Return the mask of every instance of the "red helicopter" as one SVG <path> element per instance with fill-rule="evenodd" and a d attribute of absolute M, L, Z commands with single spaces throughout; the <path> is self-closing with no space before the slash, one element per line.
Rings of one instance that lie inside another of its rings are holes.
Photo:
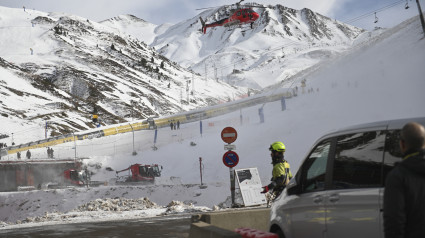
<path fill-rule="evenodd" d="M 240 7 L 240 3 L 245 0 L 241 0 L 235 5 L 237 5 L 237 9 L 232 12 L 231 16 L 209 24 L 206 24 L 204 20 L 200 17 L 200 20 L 202 24 L 202 31 L 205 35 L 207 28 L 221 26 L 228 27 L 236 25 L 248 24 L 249 22 L 251 25 L 251 30 L 253 27 L 253 23 L 259 18 L 259 14 L 252 10 L 251 6 L 242 8 Z M 196 10 L 200 10 L 202 9 L 198 9 Z"/>

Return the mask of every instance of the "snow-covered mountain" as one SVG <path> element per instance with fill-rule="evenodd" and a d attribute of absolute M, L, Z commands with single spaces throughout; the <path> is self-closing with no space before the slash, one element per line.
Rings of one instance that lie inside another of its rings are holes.
<path fill-rule="evenodd" d="M 191 205 L 212 207 L 226 200 L 230 195 L 229 169 L 222 164 L 223 142 L 220 138 L 220 133 L 225 126 L 232 126 L 238 131 L 238 137 L 235 143 L 240 160 L 235 169 L 258 168 L 263 185 L 269 184 L 272 169 L 268 147 L 273 141 L 283 141 L 286 146 L 285 158 L 291 165 L 291 170 L 294 175 L 316 140 L 328 132 L 356 124 L 403 118 L 425 117 L 423 108 L 425 83 L 424 77 L 425 73 L 425 42 L 419 18 L 415 17 L 396 26 L 352 49 L 341 57 L 321 66 L 318 70 L 308 72 L 302 77 L 295 77 L 293 85 L 299 87 L 302 80 L 307 77 L 307 85 L 315 89 L 314 92 L 305 92 L 286 100 L 287 110 L 282 111 L 280 101 L 271 102 L 264 105 L 265 122 L 261 124 L 258 114 L 258 105 L 217 117 L 204 120 L 204 133 L 200 134 L 198 121 L 183 125 L 181 130 L 172 131 L 168 128 L 158 129 L 157 151 L 150 148 L 154 143 L 153 131 L 145 130 L 129 133 L 89 140 L 77 141 L 78 150 L 74 150 L 72 142 L 54 147 L 56 158 L 66 158 L 75 151 L 79 157 L 87 157 L 85 163 L 96 173 L 92 180 L 108 179 L 115 176 L 115 171 L 104 169 L 108 167 L 120 170 L 133 163 L 159 164 L 164 166 L 160 183 L 152 186 L 136 187 L 132 186 L 85 188 L 62 190 L 40 190 L 0 193 L 0 234 L 8 235 L 26 226 L 56 224 L 60 223 L 102 221 L 108 219 L 112 220 L 147 217 L 161 214 L 170 207 L 170 201 L 177 200 Z M 146 197 L 160 206 L 143 206 L 136 204 L 129 212 L 124 204 L 134 204 L 134 200 Z M 104 204 L 105 209 L 92 209 L 88 211 L 80 208 L 98 198 L 97 203 Z M 203 164 L 202 169 L 203 181 L 208 187 L 204 189 L 194 185 L 200 183 L 200 165 L 198 160 L 201 156 Z M 42 158 L 46 156 L 45 148 L 32 150 L 34 158 Z M 25 137 L 38 135 L 36 130 L 25 132 Z M 12 154 L 2 159 L 16 160 L 16 155 Z M 276 87 L 276 92 L 289 90 L 288 88 Z M 10 137 L 0 141 L 9 143 Z M 189 145 L 191 141 L 196 142 L 196 146 Z M 139 153 L 136 157 L 132 153 L 135 150 Z M 188 212 L 183 206 L 179 211 Z M 3 80 L 8 76 L 1 74 Z M 15 126 L 14 131 L 21 129 Z"/>
<path fill-rule="evenodd" d="M 314 12 L 309 9 L 296 10 L 279 5 L 271 6 L 257 5 L 260 7 L 254 9 L 260 16 L 251 30 L 250 25 L 243 25 L 239 27 L 222 27 L 208 28 L 206 34 L 201 33 L 201 23 L 199 19 L 201 16 L 207 23 L 223 19 L 231 15 L 232 6 L 225 6 L 213 9 L 207 10 L 192 18 L 169 27 L 165 32 L 158 34 L 150 45 L 156 48 L 157 52 L 178 63 L 195 71 L 206 77 L 211 77 L 237 85 L 260 89 L 281 81 L 317 63 L 351 47 L 353 42 L 364 30 L 353 26 L 347 25 Z M 147 42 L 152 38 L 148 36 Z"/>
<path fill-rule="evenodd" d="M 206 35 L 201 32 L 200 16 L 209 23 L 227 17 L 232 9 L 228 6 L 207 10 L 192 18 L 174 25 L 166 24 L 158 26 L 131 15 L 122 15 L 97 23 L 81 17 L 60 13 L 47 13 L 36 11 L 0 7 L 0 66 L 1 81 L 0 86 L 0 110 L 6 125 L 18 124 L 46 128 L 52 136 L 94 127 L 89 118 L 96 109 L 104 125 L 170 114 L 231 100 L 247 94 L 248 88 L 260 90 L 284 81 L 290 81 L 291 77 L 316 64 L 350 48 L 354 42 L 362 42 L 370 38 L 362 29 L 340 23 L 307 9 L 295 10 L 279 5 L 253 9 L 261 15 L 252 29 L 248 26 L 229 28 L 222 27 L 208 28 Z M 5 131 L 7 135 L 13 132 Z"/>
<path fill-rule="evenodd" d="M 59 13 L 46 13 L 33 10 L 25 10 L 0 7 L 0 112 L 2 116 L 2 124 L 6 129 L 12 124 L 20 124 L 26 127 L 44 127 L 47 121 L 52 122 L 46 126 L 52 134 L 67 133 L 94 127 L 89 118 L 94 110 L 98 111 L 103 125 L 170 114 L 214 104 L 220 101 L 226 101 L 247 93 L 247 89 L 234 87 L 222 82 L 207 80 L 161 55 L 145 43 L 125 31 L 144 34 L 140 29 L 155 28 L 151 24 L 132 16 L 119 16 L 120 25 L 116 22 L 106 21 L 101 24 L 76 16 Z M 2 133 L 13 133 L 7 130 Z"/>

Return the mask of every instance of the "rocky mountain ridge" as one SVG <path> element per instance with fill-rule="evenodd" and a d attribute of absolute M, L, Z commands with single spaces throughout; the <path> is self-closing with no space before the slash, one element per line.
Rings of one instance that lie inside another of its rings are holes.
<path fill-rule="evenodd" d="M 95 127 L 90 118 L 95 111 L 100 115 L 102 124 L 106 125 L 170 114 L 231 100 L 247 95 L 248 88 L 260 90 L 281 82 L 306 69 L 349 48 L 354 40 L 365 31 L 358 28 L 340 23 L 307 9 L 297 10 L 278 5 L 274 6 L 257 5 L 263 8 L 253 8 L 261 15 L 252 28 L 245 26 L 231 28 L 219 27 L 208 29 L 207 34 L 200 32 L 199 16 L 209 22 L 226 18 L 232 10 L 229 6 L 207 10 L 192 18 L 173 25 L 166 24 L 158 26 L 131 15 L 122 15 L 97 23 L 81 17 L 63 14 L 4 8 L 0 8 L 3 17 L 0 21 L 2 30 L 0 48 L 4 54 L 0 55 L 1 71 L 25 81 L 31 89 L 10 86 L 10 79 L 0 81 L 2 96 L 0 107 L 1 115 L 11 123 L 34 124 L 43 127 L 52 135 Z M 15 28 L 16 24 L 23 24 L 25 28 Z M 37 104 L 31 105 L 28 100 Z"/>
<path fill-rule="evenodd" d="M 0 46 L 3 53 L 0 57 L 0 74 L 3 78 L 0 82 L 0 110 L 3 120 L 14 123 L 46 125 L 51 135 L 95 127 L 90 118 L 93 113 L 99 114 L 102 125 L 106 125 L 165 115 L 215 104 L 221 101 L 228 101 L 239 95 L 246 94 L 247 90 L 223 83 L 205 79 L 161 55 L 145 43 L 116 29 L 77 16 L 31 11 L 22 12 L 18 10 L 0 7 L 0 13 L 7 15 L 0 23 L 4 30 L 0 37 L 3 42 Z M 19 81 L 23 81 L 18 86 L 13 83 Z M 13 27 L 16 25 L 26 26 L 21 28 Z"/>

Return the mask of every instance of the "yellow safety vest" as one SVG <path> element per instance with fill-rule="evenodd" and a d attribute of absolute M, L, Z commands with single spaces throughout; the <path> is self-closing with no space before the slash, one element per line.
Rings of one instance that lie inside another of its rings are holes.
<path fill-rule="evenodd" d="M 290 164 L 285 161 L 283 162 L 281 162 L 274 165 L 273 168 L 272 172 L 273 180 L 277 178 L 282 176 L 286 177 L 286 184 L 292 177 L 292 175 L 290 171 Z"/>

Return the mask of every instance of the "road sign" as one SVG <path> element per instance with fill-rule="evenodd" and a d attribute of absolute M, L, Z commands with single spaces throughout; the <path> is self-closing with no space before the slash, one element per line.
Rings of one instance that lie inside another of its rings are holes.
<path fill-rule="evenodd" d="M 235 170 L 236 178 L 239 186 L 243 201 L 245 206 L 250 206 L 263 204 L 267 203 L 265 195 L 261 193 L 262 189 L 261 178 L 260 180 L 259 174 L 257 168 L 248 168 L 246 169 L 241 169 Z"/>
<path fill-rule="evenodd" d="M 234 142 L 237 138 L 237 131 L 232 127 L 227 127 L 223 129 L 221 133 L 221 137 L 224 142 L 229 143 L 229 144 Z"/>
<path fill-rule="evenodd" d="M 239 157 L 236 152 L 232 151 L 227 151 L 223 156 L 223 161 L 224 165 L 230 168 L 234 167 L 238 164 L 239 160 Z"/>
<path fill-rule="evenodd" d="M 225 150 L 235 150 L 236 149 L 236 145 L 232 144 L 225 144 L 224 147 Z"/>

